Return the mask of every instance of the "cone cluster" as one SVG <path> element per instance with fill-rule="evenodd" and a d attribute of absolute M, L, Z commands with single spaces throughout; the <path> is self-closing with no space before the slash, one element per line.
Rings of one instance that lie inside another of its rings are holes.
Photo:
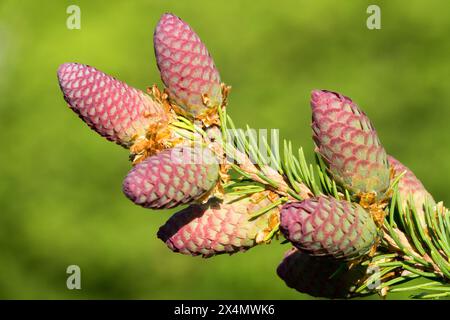
<path fill-rule="evenodd" d="M 252 218 L 252 214 L 273 203 L 278 197 L 267 191 L 242 197 L 224 195 L 218 191 L 221 172 L 220 158 L 223 154 L 218 142 L 202 141 L 193 145 L 182 138 L 171 139 L 176 135 L 169 130 L 171 121 L 178 115 L 200 119 L 209 113 L 216 112 L 222 103 L 222 90 L 219 73 L 209 52 L 193 29 L 181 19 L 171 14 L 163 14 L 156 27 L 154 34 L 154 46 L 157 65 L 165 87 L 163 92 L 148 89 L 149 94 L 134 88 L 92 67 L 76 63 L 68 63 L 61 65 L 58 71 L 58 80 L 66 101 L 88 126 L 107 139 L 130 149 L 134 166 L 124 179 L 122 188 L 126 197 L 136 204 L 149 209 L 166 209 L 188 204 L 189 206 L 174 214 L 159 230 L 158 237 L 164 241 L 171 250 L 185 254 L 209 257 L 218 254 L 244 251 L 262 242 L 279 220 L 278 208 L 274 208 L 260 217 Z M 219 128 L 205 124 L 205 132 L 215 140 L 222 137 Z"/>
<path fill-rule="evenodd" d="M 314 296 L 333 298 L 347 298 L 353 296 L 356 285 L 367 275 L 360 262 L 375 251 L 380 239 L 380 229 L 391 194 L 392 181 L 402 173 L 398 187 L 404 204 L 411 203 L 423 214 L 423 204 L 435 201 L 411 170 L 386 153 L 368 116 L 349 98 L 335 92 L 324 90 L 313 90 L 311 97 L 312 119 L 312 134 L 317 153 L 325 163 L 327 172 L 337 189 L 333 196 L 309 192 L 301 196 L 302 201 L 271 184 L 263 190 L 234 194 L 225 192 L 230 166 L 221 162 L 226 156 L 221 145 L 222 137 L 218 111 L 226 105 L 219 73 L 207 48 L 189 25 L 173 14 L 164 14 L 154 30 L 154 45 L 156 60 L 165 88 L 161 92 L 155 86 L 144 93 L 90 66 L 77 63 L 66 63 L 60 66 L 57 73 L 59 84 L 68 105 L 88 126 L 107 139 L 129 149 L 134 166 L 124 178 L 123 192 L 133 203 L 149 209 L 165 209 L 188 205 L 170 217 L 156 234 L 172 251 L 187 255 L 208 257 L 245 251 L 261 243 L 268 243 L 275 236 L 282 235 L 292 246 L 277 269 L 277 273 L 289 287 Z M 194 142 L 173 131 L 173 122 L 181 116 L 194 120 L 200 120 L 204 134 L 201 141 Z M 251 175 L 236 178 L 235 182 L 244 183 L 253 176 L 260 178 L 253 170 Z M 282 184 L 289 180 L 281 177 Z M 212 117 L 217 121 L 207 122 Z"/>

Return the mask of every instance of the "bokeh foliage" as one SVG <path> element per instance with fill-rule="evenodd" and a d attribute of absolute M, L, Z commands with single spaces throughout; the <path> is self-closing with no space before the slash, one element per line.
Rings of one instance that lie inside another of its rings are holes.
<path fill-rule="evenodd" d="M 450 195 L 447 190 L 450 167 L 450 92 L 448 88 L 450 69 L 450 3 L 438 0 L 418 1 L 310 1 L 242 1 L 238 0 L 194 1 L 32 1 L 1 0 L 0 7 L 0 132 L 2 145 L 0 163 L 0 298 L 253 298 L 296 299 L 309 298 L 286 287 L 276 276 L 275 269 L 287 247 L 276 243 L 230 257 L 222 256 L 206 260 L 173 254 L 155 236 L 157 229 L 174 211 L 154 212 L 132 205 L 121 193 L 121 182 L 129 167 L 126 150 L 105 141 L 87 128 L 65 105 L 56 80 L 57 66 L 64 62 L 78 62 L 92 65 L 140 89 L 160 82 L 152 47 L 153 29 L 162 12 L 173 12 L 188 22 L 204 40 L 215 60 L 224 81 L 233 86 L 229 111 L 238 125 L 249 124 L 255 128 L 278 128 L 282 137 L 293 140 L 296 146 L 303 145 L 312 161 L 309 96 L 313 88 L 337 90 L 353 98 L 370 115 L 387 150 L 411 168 L 435 197 L 450 204 Z M 82 291 L 66 290 L 66 266 L 78 264 L 82 271 Z M 382 30 L 366 29 L 366 9 L 369 4 L 379 4 L 382 10 Z M 81 7 L 81 30 L 67 30 L 66 25 L 66 7 L 75 3 Z M 404 294 L 393 298 L 408 298 Z"/>

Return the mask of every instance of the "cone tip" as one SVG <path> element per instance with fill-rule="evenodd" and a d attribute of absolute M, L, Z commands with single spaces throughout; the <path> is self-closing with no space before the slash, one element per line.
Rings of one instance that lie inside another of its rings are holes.
<path fill-rule="evenodd" d="M 68 69 L 75 66 L 80 65 L 77 63 L 67 62 L 60 65 L 59 66 L 57 70 L 57 74 L 58 78 L 62 78 L 61 77 L 67 70 Z"/>
<path fill-rule="evenodd" d="M 326 103 L 337 100 L 346 101 L 350 103 L 353 101 L 349 98 L 337 92 L 329 90 L 320 89 L 313 89 L 311 93 L 311 106 L 313 107 Z"/>
<path fill-rule="evenodd" d="M 313 107 L 319 105 L 328 99 L 330 95 L 330 91 L 326 90 L 318 89 L 313 89 L 311 93 L 311 104 Z"/>
<path fill-rule="evenodd" d="M 160 18 L 157 25 L 160 25 L 166 23 L 168 21 L 175 19 L 181 21 L 183 20 L 174 14 L 170 12 L 165 12 L 167 13 L 163 13 Z"/>

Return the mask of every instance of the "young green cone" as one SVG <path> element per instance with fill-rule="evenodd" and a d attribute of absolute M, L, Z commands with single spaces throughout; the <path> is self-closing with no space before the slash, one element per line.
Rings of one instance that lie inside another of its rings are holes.
<path fill-rule="evenodd" d="M 370 214 L 358 204 L 325 196 L 307 199 L 301 202 L 291 202 L 284 205 L 281 210 L 280 217 L 280 229 L 284 236 L 298 249 L 313 256 L 324 256 L 348 260 L 356 258 L 368 253 L 374 244 L 378 233 L 377 228 Z"/>
<path fill-rule="evenodd" d="M 311 104 L 313 116 L 312 120 L 313 138 L 316 145 L 316 151 L 321 155 L 328 167 L 331 174 L 336 181 L 347 189 L 355 193 L 370 193 L 374 192 L 380 196 L 389 186 L 389 169 L 386 153 L 378 138 L 377 134 L 369 119 L 352 100 L 338 93 L 322 90 L 316 90 L 312 92 Z"/>
<path fill-rule="evenodd" d="M 128 174 L 123 183 L 123 192 L 133 202 L 144 207 L 156 209 L 170 208 L 196 200 L 208 193 L 216 184 L 219 177 L 219 167 L 218 162 L 214 154 L 206 147 L 191 147 L 183 146 L 171 149 L 167 149 L 138 163 Z"/>
<path fill-rule="evenodd" d="M 246 250 L 264 241 L 265 236 L 270 232 L 278 220 L 277 208 L 252 220 L 251 215 L 273 203 L 269 199 L 266 192 L 251 196 L 240 197 L 225 195 L 223 202 L 211 201 L 203 205 L 192 205 L 174 214 L 158 231 L 158 238 L 165 242 L 169 248 L 175 252 L 194 256 L 201 255 L 205 257 L 226 253 L 230 254 Z"/>
<path fill-rule="evenodd" d="M 284 258 L 277 269 L 277 273 L 280 278 L 285 281 L 287 286 L 301 292 L 315 297 L 334 298 L 351 298 L 360 280 L 364 278 L 366 273 L 366 268 L 359 265 L 354 266 L 349 270 L 345 263 L 333 259 L 322 257 L 315 257 L 301 252 L 294 248 L 286 253 Z"/>

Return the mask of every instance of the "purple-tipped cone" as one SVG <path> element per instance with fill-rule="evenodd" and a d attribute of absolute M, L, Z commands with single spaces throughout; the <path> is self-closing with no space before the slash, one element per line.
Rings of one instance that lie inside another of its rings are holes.
<path fill-rule="evenodd" d="M 205 113 L 209 109 L 203 102 L 202 95 L 206 95 L 210 101 L 209 107 L 213 108 L 221 104 L 222 98 L 220 79 L 219 73 L 207 49 L 200 39 L 188 24 L 176 16 L 171 14 L 164 14 L 161 18 L 156 27 L 154 34 L 154 45 L 155 53 L 162 80 L 169 92 L 170 98 L 176 102 L 184 111 L 186 115 L 196 117 Z"/>
<path fill-rule="evenodd" d="M 316 150 L 322 157 L 327 165 L 332 176 L 342 186 L 355 193 L 367 193 L 374 192 L 381 195 L 389 186 L 389 169 L 386 153 L 378 138 L 377 134 L 369 119 L 352 100 L 338 93 L 322 90 L 316 90 L 312 92 L 311 105 L 313 114 L 312 119 L 313 138 L 316 145 Z"/>
<path fill-rule="evenodd" d="M 314 256 L 326 256 L 335 258 L 348 260 L 356 258 L 368 253 L 374 244 L 378 234 L 376 225 L 368 212 L 363 209 L 360 205 L 346 201 L 324 196 L 308 199 L 301 202 L 293 202 L 285 204 L 282 208 L 280 219 L 280 229 L 284 236 L 297 248 L 301 251 Z"/>
<path fill-rule="evenodd" d="M 107 139 L 125 147 L 129 147 L 136 137 L 143 136 L 151 125 L 167 123 L 168 115 L 163 107 L 141 91 L 130 86 L 92 67 L 76 63 L 65 63 L 58 68 L 58 80 L 65 99 L 73 111 L 95 131 Z"/>
<path fill-rule="evenodd" d="M 424 210 L 424 205 L 427 201 L 431 205 L 435 205 L 435 201 L 429 192 L 425 188 L 422 183 L 414 174 L 409 168 L 405 166 L 400 162 L 392 156 L 388 156 L 388 160 L 390 165 L 394 170 L 395 177 L 396 177 L 404 172 L 406 173 L 400 178 L 398 185 L 398 190 L 400 195 L 402 199 L 403 206 L 406 206 L 410 201 L 410 197 L 412 197 L 413 202 L 412 204 L 416 209 L 419 214 L 423 216 Z"/>
<path fill-rule="evenodd" d="M 200 255 L 207 257 L 225 253 L 230 254 L 247 250 L 261 243 L 274 226 L 274 216 L 276 225 L 277 217 L 276 209 L 254 219 L 250 219 L 253 214 L 272 203 L 265 193 L 261 193 L 256 201 L 249 197 L 242 198 L 226 195 L 222 203 L 212 201 L 203 205 L 192 205 L 174 214 L 158 231 L 158 238 L 165 242 L 172 251 L 195 256 Z"/>
<path fill-rule="evenodd" d="M 357 265 L 348 270 L 347 266 L 343 263 L 329 258 L 319 257 L 314 257 L 300 252 L 296 249 L 292 249 L 287 252 L 277 269 L 277 274 L 285 282 L 288 287 L 295 289 L 300 292 L 316 297 L 332 298 L 351 298 L 354 294 L 354 292 L 361 280 L 365 278 L 366 270 L 364 266 Z"/>
<path fill-rule="evenodd" d="M 203 196 L 216 185 L 219 175 L 219 167 L 218 162 L 214 154 L 208 148 L 194 147 L 176 147 L 176 148 L 164 150 L 158 154 L 148 158 L 136 165 L 128 174 L 123 183 L 123 192 L 133 202 L 144 207 L 156 209 L 170 208 L 191 202 Z"/>

